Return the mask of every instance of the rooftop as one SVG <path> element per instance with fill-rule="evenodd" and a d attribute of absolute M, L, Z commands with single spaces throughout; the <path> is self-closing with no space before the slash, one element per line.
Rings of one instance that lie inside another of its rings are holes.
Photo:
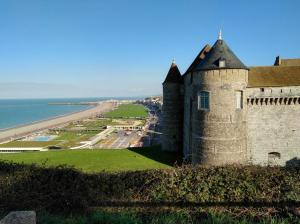
<path fill-rule="evenodd" d="M 182 77 L 178 68 L 174 60 L 173 61 L 171 65 L 165 80 L 163 83 L 163 84 L 166 83 L 181 83 L 182 81 Z"/>
<path fill-rule="evenodd" d="M 248 69 L 232 51 L 228 46 L 224 40 L 222 40 L 219 36 L 219 38 L 207 54 L 205 58 L 196 66 L 194 70 L 198 71 L 199 70 L 204 70 L 225 69 Z"/>
<path fill-rule="evenodd" d="M 300 66 L 300 59 L 296 58 L 297 59 L 281 59 L 278 55 L 278 58 L 277 56 L 274 64 L 276 66 Z"/>
<path fill-rule="evenodd" d="M 273 87 L 294 86 L 300 86 L 300 66 L 263 66 L 261 67 L 251 67 L 249 73 L 248 83 L 248 87 Z"/>
<path fill-rule="evenodd" d="M 206 44 L 199 53 L 194 60 L 187 70 L 184 74 L 185 75 L 190 72 L 193 71 L 196 66 L 203 60 L 204 60 L 204 59 L 210 50 L 211 48 L 212 47 L 208 44 Z"/>

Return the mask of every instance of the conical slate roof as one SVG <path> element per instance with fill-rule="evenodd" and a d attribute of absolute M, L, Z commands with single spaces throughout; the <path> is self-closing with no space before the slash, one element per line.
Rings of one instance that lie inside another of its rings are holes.
<path fill-rule="evenodd" d="M 248 69 L 239 59 L 231 50 L 225 42 L 224 40 L 220 39 L 218 39 L 210 50 L 209 52 L 203 60 L 196 66 L 194 70 L 196 71 L 201 70 L 205 70 L 224 69 Z M 226 62 L 223 66 L 219 66 L 219 61 L 222 60 Z"/>
<path fill-rule="evenodd" d="M 165 80 L 163 83 L 163 84 L 166 83 L 182 83 L 182 77 L 178 68 L 174 61 L 173 61 L 170 68 Z"/>
<path fill-rule="evenodd" d="M 205 56 L 207 55 L 211 48 L 212 47 L 208 44 L 207 43 L 199 53 L 192 63 L 184 74 L 184 76 L 188 73 L 194 70 L 197 65 L 203 60 L 204 60 Z"/>

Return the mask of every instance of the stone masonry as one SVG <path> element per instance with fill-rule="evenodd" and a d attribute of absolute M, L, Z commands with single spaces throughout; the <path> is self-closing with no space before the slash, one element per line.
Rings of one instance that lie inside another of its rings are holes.
<path fill-rule="evenodd" d="M 220 37 L 213 46 L 206 45 L 198 55 L 186 72 L 179 79 L 178 72 L 170 78 L 171 68 L 163 85 L 163 130 L 162 149 L 168 151 L 182 151 L 185 160 L 194 164 L 211 165 L 241 164 L 270 165 L 298 165 L 300 160 L 300 59 L 281 59 L 277 57 L 274 66 L 254 67 L 248 68 L 240 61 Z"/>

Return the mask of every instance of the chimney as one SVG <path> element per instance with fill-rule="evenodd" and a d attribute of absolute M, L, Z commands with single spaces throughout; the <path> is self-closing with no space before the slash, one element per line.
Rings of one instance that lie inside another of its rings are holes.
<path fill-rule="evenodd" d="M 280 56 L 277 56 L 274 64 L 276 66 L 280 66 L 281 64 L 281 60 Z"/>

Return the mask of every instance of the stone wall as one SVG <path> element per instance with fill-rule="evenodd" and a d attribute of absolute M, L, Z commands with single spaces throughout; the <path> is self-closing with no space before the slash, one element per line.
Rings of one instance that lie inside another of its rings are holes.
<path fill-rule="evenodd" d="M 182 151 L 183 131 L 183 88 L 181 84 L 175 83 L 165 83 L 163 86 L 163 96 L 162 119 L 163 124 L 162 127 L 162 149 L 165 151 Z"/>
<path fill-rule="evenodd" d="M 237 70 L 220 70 L 218 71 L 211 71 L 194 73 L 192 81 L 190 72 L 184 78 L 184 87 L 185 91 L 184 100 L 183 143 L 183 150 L 185 158 L 192 159 L 194 164 L 199 163 L 206 165 L 218 165 L 237 162 L 242 163 L 248 163 L 258 165 L 283 165 L 299 163 L 300 157 L 300 87 L 275 87 L 253 88 L 246 88 L 248 78 L 247 71 Z M 210 92 L 210 111 L 198 110 L 198 102 L 197 95 L 200 90 L 205 90 Z M 242 110 L 236 109 L 234 91 L 241 89 L 244 93 Z"/>
<path fill-rule="evenodd" d="M 219 165 L 236 163 L 245 164 L 247 160 L 246 117 L 247 108 L 244 101 L 243 109 L 236 109 L 236 91 L 241 91 L 245 92 L 248 78 L 248 71 L 239 69 L 224 69 L 220 70 L 215 70 L 193 73 L 193 82 L 187 86 L 185 100 L 185 110 L 184 127 L 185 147 L 190 146 L 184 151 L 192 151 L 192 164 L 215 165 Z M 210 110 L 198 110 L 198 93 L 203 90 L 210 92 Z M 191 102 L 188 98 L 192 99 L 192 117 L 190 117 L 188 104 Z M 188 142 L 188 134 L 192 140 Z M 189 124 L 187 122 L 191 120 Z"/>
<path fill-rule="evenodd" d="M 247 101 L 248 113 L 247 120 L 248 126 L 247 131 L 248 137 L 248 142 L 247 146 L 249 153 L 249 161 L 254 164 L 263 165 L 287 165 L 299 162 L 300 156 L 300 87 L 270 87 L 266 88 L 248 88 L 246 92 L 247 96 Z"/>
<path fill-rule="evenodd" d="M 191 85 L 191 73 L 189 73 L 184 76 L 184 107 L 183 136 L 183 151 L 184 159 L 187 161 L 191 161 L 192 157 L 191 144 L 191 139 L 192 141 L 191 134 L 192 130 L 191 129 L 191 119 L 192 113 L 191 115 L 192 109 L 192 100 L 193 100 L 192 96 L 192 92 L 190 87 Z"/>

